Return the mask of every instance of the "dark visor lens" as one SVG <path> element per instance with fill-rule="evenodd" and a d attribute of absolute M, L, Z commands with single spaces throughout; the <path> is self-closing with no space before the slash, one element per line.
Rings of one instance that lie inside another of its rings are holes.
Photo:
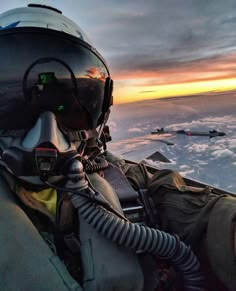
<path fill-rule="evenodd" d="M 0 52 L 0 128 L 8 129 L 27 128 L 33 124 L 40 113 L 47 110 L 52 111 L 57 115 L 59 120 L 64 126 L 74 129 L 83 129 L 96 127 L 103 108 L 105 81 L 109 75 L 105 65 L 100 58 L 85 45 L 73 38 L 62 37 L 56 33 L 51 32 L 46 34 L 39 31 L 33 33 L 26 30 L 21 32 L 13 33 L 1 32 L 0 37 L 1 41 Z"/>

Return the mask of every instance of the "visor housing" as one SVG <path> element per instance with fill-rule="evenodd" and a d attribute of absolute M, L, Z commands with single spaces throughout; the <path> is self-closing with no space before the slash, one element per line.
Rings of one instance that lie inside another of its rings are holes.
<path fill-rule="evenodd" d="M 47 29 L 22 27 L 0 31 L 0 38 L 1 42 L 0 53 L 0 129 L 17 129 L 28 128 L 32 126 L 42 111 L 52 111 L 56 116 L 61 124 L 67 128 L 74 129 L 85 129 L 94 128 L 99 125 L 99 118 L 103 114 L 104 104 L 108 100 L 104 100 L 106 83 L 109 78 L 109 72 L 105 63 L 101 56 L 88 44 L 82 40 L 68 34 Z"/>

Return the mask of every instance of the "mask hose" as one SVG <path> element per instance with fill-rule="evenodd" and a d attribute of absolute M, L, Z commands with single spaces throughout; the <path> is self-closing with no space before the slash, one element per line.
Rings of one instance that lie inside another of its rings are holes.
<path fill-rule="evenodd" d="M 132 223 L 123 220 L 104 208 L 93 203 L 84 197 L 71 193 L 71 199 L 72 203 L 82 217 L 100 233 L 108 239 L 117 244 L 138 251 L 147 252 L 161 257 L 170 261 L 183 275 L 184 285 L 186 291 L 203 291 L 203 279 L 200 272 L 200 265 L 196 257 L 189 246 L 186 246 L 177 236 L 171 235 L 162 231 L 145 226 Z"/>
<path fill-rule="evenodd" d="M 90 199 L 85 195 L 81 196 L 79 192 L 86 192 L 86 188 L 90 188 L 86 180 L 82 180 L 74 182 L 76 174 L 81 177 L 82 165 L 79 161 L 74 160 L 71 167 L 72 171 L 68 175 L 69 180 L 65 187 L 69 193 L 68 194 L 74 207 L 78 210 L 78 215 L 80 215 L 101 234 L 118 245 L 138 251 L 146 252 L 170 261 L 177 270 L 182 274 L 184 283 L 184 291 L 203 291 L 203 278 L 200 271 L 200 265 L 196 257 L 189 246 L 186 246 L 177 236 L 168 234 L 168 233 L 142 225 L 135 224 L 123 219 Z M 77 195 L 75 189 L 77 189 Z"/>

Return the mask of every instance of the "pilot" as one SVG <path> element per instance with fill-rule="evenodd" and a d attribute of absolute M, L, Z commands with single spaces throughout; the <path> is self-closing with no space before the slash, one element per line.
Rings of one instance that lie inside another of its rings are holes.
<path fill-rule="evenodd" d="M 106 62 L 93 46 L 81 29 L 58 10 L 47 6 L 31 4 L 26 7 L 7 11 L 0 16 L 0 97 L 0 178 L 0 291 L 17 290 L 58 290 L 105 290 L 146 290 L 203 290 L 204 286 L 210 290 L 235 290 L 236 284 L 235 259 L 235 198 L 210 188 L 187 184 L 179 174 L 168 170 L 151 172 L 142 164 L 129 164 L 107 151 L 106 144 L 110 138 L 107 123 L 112 103 L 112 91 L 113 83 Z"/>

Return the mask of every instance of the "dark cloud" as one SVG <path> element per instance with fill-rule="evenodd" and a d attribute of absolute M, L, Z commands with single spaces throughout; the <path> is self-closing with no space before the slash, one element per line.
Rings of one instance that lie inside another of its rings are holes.
<path fill-rule="evenodd" d="M 113 72 L 130 70 L 137 71 L 159 70 L 162 68 L 167 68 L 177 66 L 181 66 L 181 64 L 205 59 L 235 51 L 236 47 L 236 0 L 214 0 L 210 1 L 202 0 L 149 0 L 145 1 L 141 0 L 130 1 L 124 0 L 99 0 L 89 0 L 85 1 L 79 0 L 70 0 L 67 6 L 63 1 L 49 0 L 45 2 L 63 11 L 63 14 L 69 17 L 80 25 L 85 30 L 92 40 L 96 47 L 104 56 L 107 60 Z M 6 0 L 1 1 L 2 10 L 19 6 L 19 1 L 13 0 L 10 2 Z M 22 0 L 21 5 L 26 5 L 27 0 Z M 32 0 L 32 2 L 44 2 L 46 1 Z"/>
<path fill-rule="evenodd" d="M 162 67 L 174 66 L 174 65 L 195 60 L 204 59 L 231 51 L 235 49 L 236 29 L 236 1 L 227 0 L 223 1 L 218 0 L 212 1 L 194 0 L 150 0 L 145 2 L 140 0 L 132 1 L 109 1 L 101 0 L 93 11 L 87 11 L 87 17 L 94 17 L 90 24 L 86 23 L 88 26 L 89 34 L 93 39 L 99 50 L 104 54 L 113 70 L 147 70 L 152 67 L 158 70 Z M 87 1 L 85 5 L 90 6 L 93 1 Z"/>

